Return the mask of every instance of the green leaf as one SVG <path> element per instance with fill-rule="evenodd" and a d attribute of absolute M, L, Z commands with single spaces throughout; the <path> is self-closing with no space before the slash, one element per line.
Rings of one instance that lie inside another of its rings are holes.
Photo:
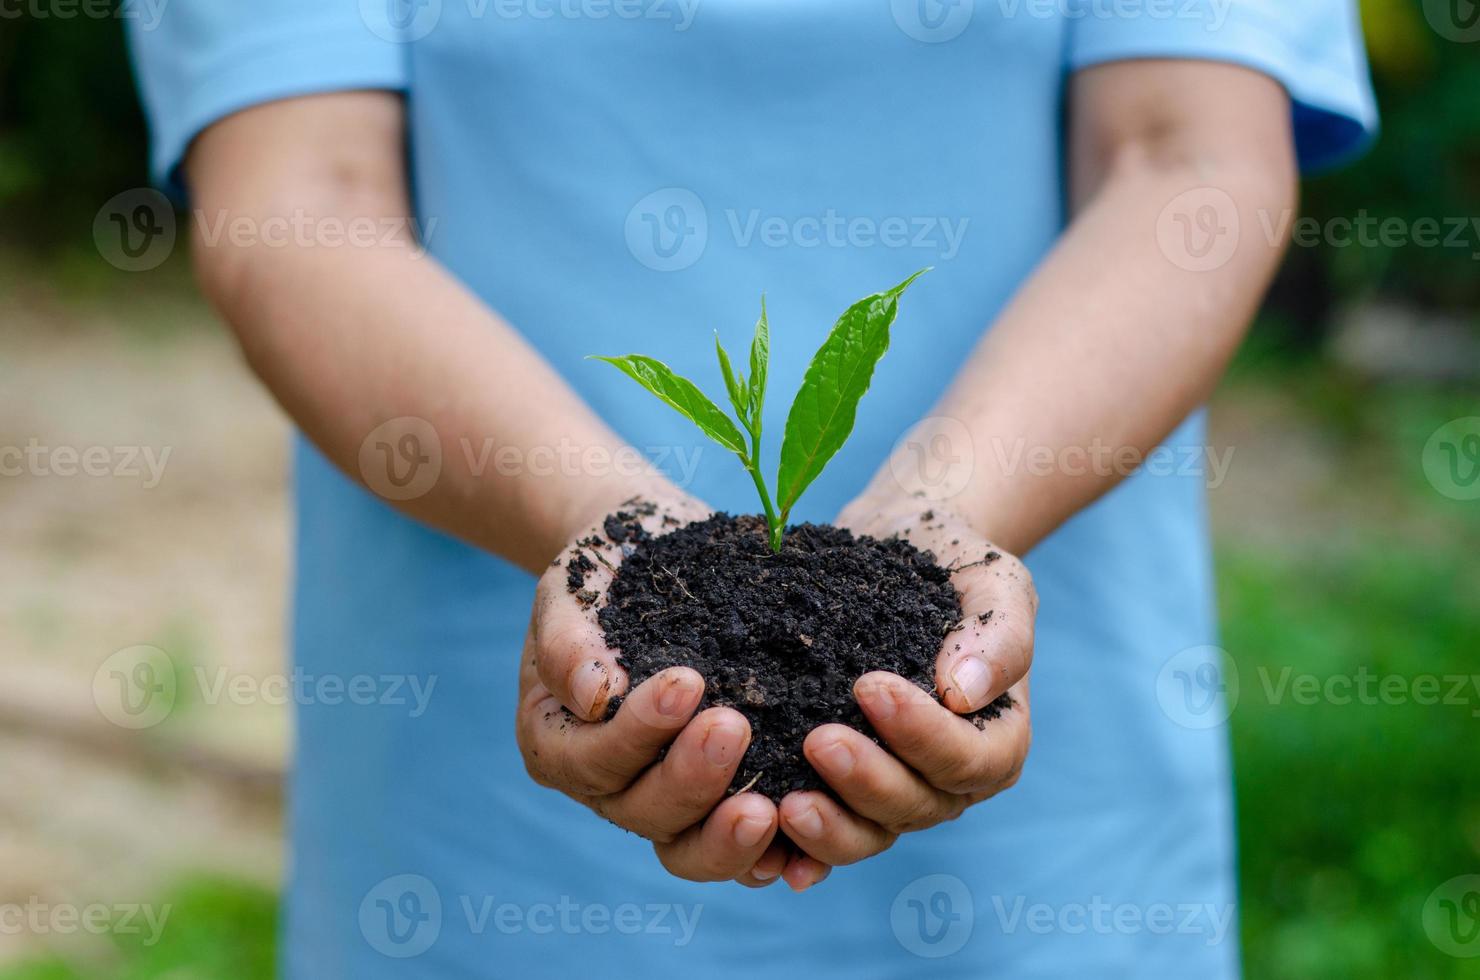
<path fill-rule="evenodd" d="M 728 355 L 724 348 L 716 330 L 715 337 L 716 351 L 729 398 L 742 425 L 749 429 L 748 413 L 749 401 L 746 384 L 742 375 L 737 380 Z"/>
<path fill-rule="evenodd" d="M 631 377 L 649 391 L 695 424 L 707 435 L 721 445 L 746 459 L 746 447 L 743 437 L 733 421 L 694 384 L 676 373 L 661 361 L 643 355 L 632 354 L 619 357 L 591 356 L 613 365 Z"/>
<path fill-rule="evenodd" d="M 769 351 L 769 329 L 764 295 L 761 301 L 761 310 L 750 351 L 750 378 L 748 389 L 749 418 L 753 421 L 753 432 L 759 433 L 763 410 L 768 377 Z"/>
<path fill-rule="evenodd" d="M 920 271 L 886 292 L 864 298 L 844 312 L 809 364 L 785 426 L 778 477 L 777 500 L 783 519 L 848 438 L 855 424 L 857 405 L 869 387 L 875 367 L 889 346 L 889 329 L 896 316 L 898 296 L 927 269 Z"/>

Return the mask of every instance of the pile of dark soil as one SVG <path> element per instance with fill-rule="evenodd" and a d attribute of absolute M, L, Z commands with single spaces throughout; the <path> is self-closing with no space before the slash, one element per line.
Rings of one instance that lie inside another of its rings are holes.
<path fill-rule="evenodd" d="M 605 533 L 627 553 L 599 613 L 600 624 L 634 685 L 675 664 L 692 667 L 707 679 L 703 706 L 720 705 L 736 708 L 750 720 L 754 737 L 731 788 L 751 788 L 777 801 L 789 791 L 826 788 L 801 752 L 804 737 L 819 725 L 838 721 L 879 740 L 852 697 L 852 685 L 860 675 L 876 670 L 895 672 L 935 696 L 935 662 L 944 640 L 961 619 L 960 603 L 947 573 L 930 555 L 899 539 L 877 540 L 834 527 L 805 524 L 788 528 L 780 554 L 769 551 L 763 519 L 719 514 L 656 537 L 649 536 L 628 512 L 608 519 Z M 570 591 L 580 594 L 584 585 L 583 562 L 571 562 Z M 1012 701 L 1005 695 L 976 715 L 981 720 L 995 717 Z"/>

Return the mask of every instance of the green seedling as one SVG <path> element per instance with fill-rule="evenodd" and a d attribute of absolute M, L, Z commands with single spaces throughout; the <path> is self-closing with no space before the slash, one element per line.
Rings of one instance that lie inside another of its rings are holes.
<path fill-rule="evenodd" d="M 740 427 L 693 383 L 654 358 L 636 353 L 617 357 L 591 356 L 612 364 L 692 422 L 718 444 L 736 454 L 752 478 L 763 505 L 772 550 L 779 553 L 787 520 L 797 501 L 846 441 L 855 426 L 857 406 L 870 384 L 876 365 L 888 348 L 899 297 L 925 268 L 891 289 L 859 300 L 842 314 L 810 362 L 785 424 L 774 502 L 760 468 L 762 421 L 768 373 L 770 335 L 764 296 L 750 351 L 748 376 L 736 372 L 716 332 L 716 352 L 726 389 Z"/>

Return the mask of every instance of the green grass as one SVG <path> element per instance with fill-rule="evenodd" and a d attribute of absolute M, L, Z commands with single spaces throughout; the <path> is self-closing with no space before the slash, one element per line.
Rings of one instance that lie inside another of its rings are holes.
<path fill-rule="evenodd" d="M 106 956 L 83 963 L 55 955 L 0 971 L 0 980 L 152 980 L 167 977 L 171 980 L 262 980 L 274 974 L 276 897 L 269 891 L 245 883 L 216 879 L 200 879 L 188 882 L 156 902 L 161 914 L 168 903 L 168 918 L 156 944 L 148 944 L 146 934 L 114 935 Z"/>
<path fill-rule="evenodd" d="M 1238 668 L 1242 691 L 1233 718 L 1239 806 L 1243 934 L 1249 976 L 1256 978 L 1480 978 L 1480 959 L 1458 960 L 1443 954 L 1427 939 L 1420 920 L 1424 901 L 1435 888 L 1457 875 L 1480 872 L 1480 770 L 1475 765 L 1480 736 L 1480 696 L 1467 685 L 1464 704 L 1416 704 L 1410 696 L 1416 676 L 1480 674 L 1480 578 L 1471 554 L 1419 554 L 1367 541 L 1354 551 L 1275 562 L 1255 554 L 1228 553 L 1221 563 L 1225 645 Z M 1402 677 L 1405 703 L 1386 703 L 1374 685 L 1375 703 L 1297 703 L 1290 689 L 1272 695 L 1286 667 L 1295 675 L 1355 677 L 1363 666 L 1370 675 Z"/>

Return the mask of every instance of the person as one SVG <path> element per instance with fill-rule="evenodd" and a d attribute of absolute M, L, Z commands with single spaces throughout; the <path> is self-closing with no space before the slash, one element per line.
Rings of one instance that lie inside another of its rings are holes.
<path fill-rule="evenodd" d="M 293 668 L 361 697 L 297 696 L 281 967 L 287 977 L 635 976 L 1234 977 L 1238 971 L 1230 770 L 1204 505 L 1209 473 L 1203 404 L 1246 329 L 1281 256 L 1299 169 L 1331 166 L 1361 149 L 1376 124 L 1355 10 L 1347 0 L 1190 0 L 1179 4 L 604 0 L 265 0 L 251 5 L 175 0 L 156 28 L 131 33 L 159 182 L 189 203 L 197 278 L 257 373 L 296 423 Z M 944 707 L 887 674 L 861 677 L 855 692 L 890 750 L 832 725 L 809 734 L 806 752 L 834 793 L 724 796 L 751 732 L 731 708 L 696 710 L 704 679 L 677 667 L 632 690 L 595 626 L 564 588 L 563 549 L 635 496 L 680 517 L 754 510 L 750 480 L 695 430 L 589 354 L 654 353 L 684 375 L 714 383 L 713 330 L 742 345 L 765 292 L 774 341 L 765 430 L 777 434 L 806 362 L 841 309 L 921 268 L 849 443 L 793 515 L 876 535 L 905 534 L 946 561 L 995 547 L 1003 561 L 955 574 L 969 609 L 995 609 L 988 626 L 938 664 Z M 1008 689 L 1016 706 L 980 731 L 956 716 Z"/>

